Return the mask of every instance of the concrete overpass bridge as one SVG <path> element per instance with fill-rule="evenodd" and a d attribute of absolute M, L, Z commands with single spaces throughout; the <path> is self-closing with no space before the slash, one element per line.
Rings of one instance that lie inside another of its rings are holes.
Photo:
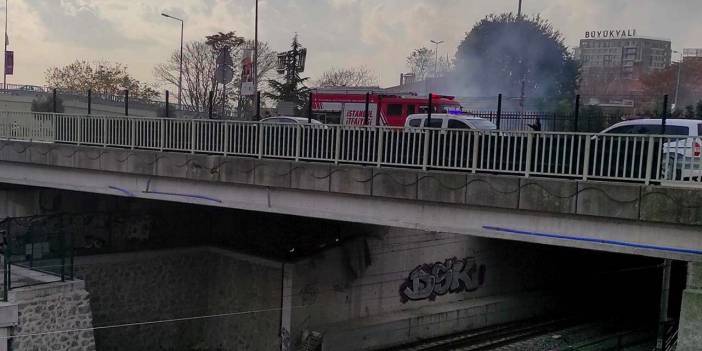
<path fill-rule="evenodd" d="M 462 234 L 695 261 L 702 261 L 702 235 L 698 234 L 702 218 L 702 185 L 696 177 L 683 177 L 699 168 L 700 156 L 667 159 L 671 136 L 598 136 L 574 133 L 486 133 L 470 131 L 411 130 L 348 126 L 303 126 L 214 121 L 16 113 L 0 114 L 0 181 L 6 183 L 311 217 Z M 668 167 L 676 167 L 684 172 L 666 174 Z M 685 146 L 677 146 L 684 155 Z"/>
<path fill-rule="evenodd" d="M 697 287 L 702 259 L 702 193 L 697 173 L 701 156 L 693 151 L 696 140 L 666 136 L 607 136 L 576 133 L 486 132 L 459 130 L 410 130 L 379 127 L 274 125 L 240 122 L 19 113 L 0 113 L 0 179 L 1 183 L 227 208 L 379 225 L 671 259 L 690 262 L 691 283 L 685 302 L 691 306 L 702 304 L 702 296 Z M 702 315 L 691 315 L 683 324 L 683 330 L 691 331 L 702 325 Z"/>

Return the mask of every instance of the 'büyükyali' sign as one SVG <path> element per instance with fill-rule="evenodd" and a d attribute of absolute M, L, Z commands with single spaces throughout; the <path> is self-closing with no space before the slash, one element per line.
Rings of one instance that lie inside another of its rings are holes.
<path fill-rule="evenodd" d="M 585 32 L 585 39 L 615 39 L 635 37 L 637 36 L 637 29 L 623 29 L 621 30 L 609 30 L 593 31 L 589 31 Z"/>

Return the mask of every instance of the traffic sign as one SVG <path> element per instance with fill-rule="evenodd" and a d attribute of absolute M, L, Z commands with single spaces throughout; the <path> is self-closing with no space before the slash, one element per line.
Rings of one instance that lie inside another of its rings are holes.
<path fill-rule="evenodd" d="M 231 82 L 233 80 L 234 76 L 234 72 L 232 68 L 228 66 L 223 65 L 218 67 L 217 68 L 215 74 L 215 78 L 218 83 L 223 84 L 227 84 Z"/>
<path fill-rule="evenodd" d="M 242 82 L 241 89 L 241 94 L 244 96 L 252 96 L 256 93 L 253 82 Z"/>

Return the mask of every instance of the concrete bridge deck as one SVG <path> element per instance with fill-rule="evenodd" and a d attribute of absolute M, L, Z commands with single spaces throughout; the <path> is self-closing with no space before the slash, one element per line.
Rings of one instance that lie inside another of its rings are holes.
<path fill-rule="evenodd" d="M 111 195 L 222 207 L 462 234 L 477 236 L 693 261 L 702 261 L 702 190 L 653 185 L 568 180 L 393 168 L 382 168 L 358 165 L 341 165 L 227 156 L 71 145 L 37 142 L 2 140 L 0 144 L 0 182 Z"/>

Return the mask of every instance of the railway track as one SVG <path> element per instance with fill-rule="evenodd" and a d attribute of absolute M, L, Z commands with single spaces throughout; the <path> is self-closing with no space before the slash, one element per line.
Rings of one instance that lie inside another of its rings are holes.
<path fill-rule="evenodd" d="M 490 327 L 468 332 L 455 334 L 444 337 L 428 339 L 405 345 L 383 350 L 384 351 L 506 351 L 570 350 L 610 350 L 612 345 L 622 350 L 638 350 L 630 347 L 644 344 L 651 339 L 649 333 L 640 329 L 614 331 L 612 324 L 605 322 L 591 322 L 570 318 L 563 319 L 533 320 Z"/>
<path fill-rule="evenodd" d="M 441 338 L 430 339 L 410 344 L 383 350 L 384 351 L 444 351 L 448 350 L 473 351 L 477 351 L 488 350 L 537 336 L 547 334 L 555 331 L 564 329 L 578 324 L 578 322 L 571 319 L 554 319 L 552 320 L 530 321 L 517 323 L 513 323 L 492 327 L 485 328 L 465 333 L 461 333 Z"/>

